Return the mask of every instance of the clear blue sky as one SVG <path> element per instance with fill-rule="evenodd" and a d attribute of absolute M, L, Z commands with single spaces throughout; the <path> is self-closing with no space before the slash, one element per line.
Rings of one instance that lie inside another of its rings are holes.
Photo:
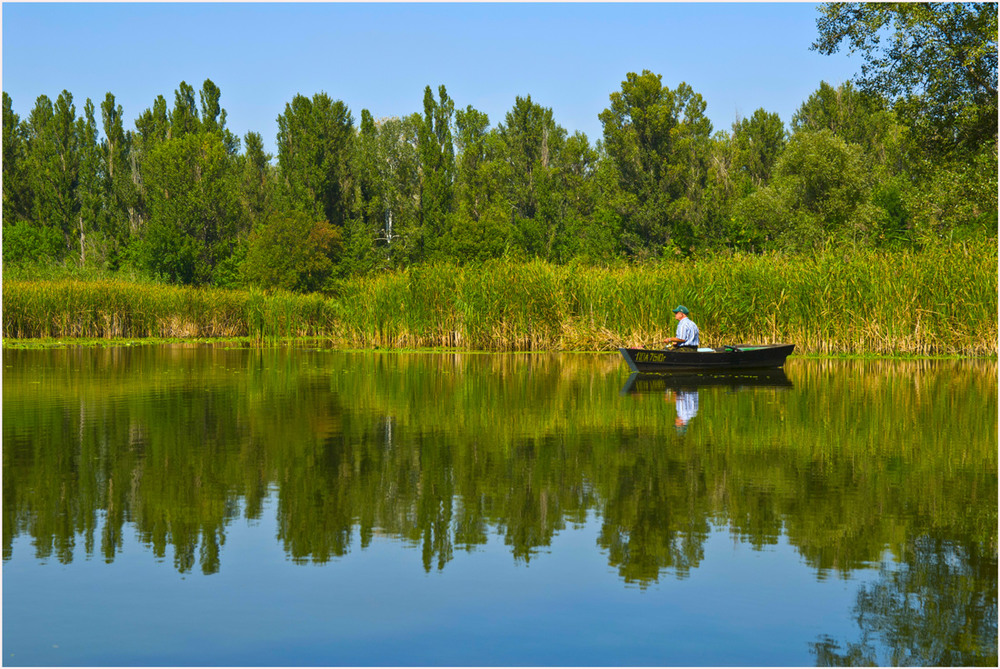
<path fill-rule="evenodd" d="M 251 130 L 261 133 L 268 151 L 275 152 L 276 118 L 296 94 L 310 96 L 321 91 L 348 104 L 357 123 L 365 107 L 377 118 L 422 112 L 423 87 L 444 84 L 458 109 L 470 105 L 488 114 L 492 127 L 501 122 L 517 96 L 531 95 L 533 101 L 553 109 L 555 121 L 571 133 L 580 130 L 594 142 L 603 135 L 598 115 L 629 72 L 654 71 L 670 89 L 684 81 L 704 97 L 714 130 L 729 130 L 736 117 L 747 117 L 760 107 L 779 114 L 787 126 L 797 108 L 824 80 L 837 86 L 861 69 L 858 56 L 824 56 L 808 49 L 816 37 L 817 6 L 812 3 L 526 3 L 472 4 L 370 3 L 66 4 L 3 3 L 2 87 L 12 97 L 15 113 L 25 119 L 41 93 L 54 100 L 64 88 L 73 94 L 79 116 L 88 96 L 98 108 L 109 90 L 123 107 L 127 130 L 160 93 L 172 107 L 176 88 L 184 80 L 198 91 L 207 77 L 220 87 L 229 129 L 240 136 Z"/>

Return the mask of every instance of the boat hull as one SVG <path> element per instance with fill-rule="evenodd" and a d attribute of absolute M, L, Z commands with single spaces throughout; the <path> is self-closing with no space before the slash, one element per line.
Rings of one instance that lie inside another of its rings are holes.
<path fill-rule="evenodd" d="M 758 346 L 729 346 L 709 351 L 687 351 L 638 349 L 620 348 L 619 350 L 633 372 L 650 373 L 668 372 L 678 370 L 750 369 L 774 368 L 783 366 L 787 357 L 794 349 L 794 344 L 775 344 Z"/>

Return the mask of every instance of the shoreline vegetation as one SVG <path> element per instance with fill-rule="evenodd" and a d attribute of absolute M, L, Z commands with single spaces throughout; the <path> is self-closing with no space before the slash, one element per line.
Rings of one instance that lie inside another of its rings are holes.
<path fill-rule="evenodd" d="M 997 3 L 867 4 L 820 3 L 812 49 L 826 55 L 848 47 L 864 60 L 859 75 L 836 86 L 822 80 L 788 120 L 762 107 L 727 127 L 713 128 L 704 97 L 685 81 L 668 81 L 651 69 L 627 72 L 599 115 L 600 137 L 569 131 L 541 101 L 517 95 L 509 112 L 494 118 L 450 96 L 444 84 L 424 86 L 422 104 L 403 116 L 377 118 L 326 93 L 295 93 L 277 118 L 273 156 L 256 130 L 239 137 L 228 128 L 221 89 L 207 77 L 199 90 L 185 81 L 135 117 L 133 130 L 113 93 L 79 105 L 70 91 L 40 96 L 22 119 L 9 92 L 3 92 L 3 347 L 63 341 L 236 341 L 256 348 L 308 342 L 339 350 L 612 351 L 619 347 L 659 347 L 676 332 L 672 308 L 688 306 L 707 346 L 789 342 L 797 355 L 997 357 Z"/>
<path fill-rule="evenodd" d="M 782 341 L 796 344 L 796 354 L 995 357 L 997 353 L 997 247 L 992 239 L 914 251 L 884 252 L 843 250 L 808 256 L 740 254 L 602 268 L 571 263 L 491 261 L 467 265 L 438 263 L 338 281 L 329 294 L 185 287 L 110 279 L 3 280 L 3 347 L 31 341 L 70 340 L 66 345 L 93 340 L 234 340 L 254 346 L 270 346 L 293 340 L 309 340 L 342 349 L 415 349 L 442 348 L 487 351 L 610 351 L 620 347 L 658 347 L 675 329 L 671 308 L 684 303 L 701 329 L 704 346 Z"/>

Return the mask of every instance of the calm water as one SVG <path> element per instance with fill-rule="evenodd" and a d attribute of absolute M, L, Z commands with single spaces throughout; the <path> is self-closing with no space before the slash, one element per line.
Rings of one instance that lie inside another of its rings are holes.
<path fill-rule="evenodd" d="M 630 378 L 618 354 L 515 355 L 348 353 L 319 350 L 258 351 L 191 346 L 3 352 L 3 660 L 5 665 L 817 665 L 846 664 L 996 665 L 997 656 L 997 363 L 790 360 L 784 372 L 766 375 Z"/>

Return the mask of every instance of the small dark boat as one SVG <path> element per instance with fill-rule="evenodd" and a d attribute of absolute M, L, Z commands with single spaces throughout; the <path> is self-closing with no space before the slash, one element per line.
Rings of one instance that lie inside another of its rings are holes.
<path fill-rule="evenodd" d="M 620 348 L 619 350 L 633 372 L 654 373 L 681 370 L 748 369 L 781 367 L 794 348 L 794 344 L 753 345 L 728 346 L 714 349 L 700 349 L 696 351 L 682 351 L 671 349 L 656 350 Z"/>
<path fill-rule="evenodd" d="M 723 387 L 734 391 L 751 387 L 790 388 L 794 385 L 781 368 L 766 368 L 742 370 L 713 370 L 698 372 L 689 371 L 663 372 L 657 374 L 633 372 L 621 390 L 621 395 L 651 393 L 662 393 L 668 390 L 678 391 L 687 390 L 696 390 L 708 387 Z"/>

